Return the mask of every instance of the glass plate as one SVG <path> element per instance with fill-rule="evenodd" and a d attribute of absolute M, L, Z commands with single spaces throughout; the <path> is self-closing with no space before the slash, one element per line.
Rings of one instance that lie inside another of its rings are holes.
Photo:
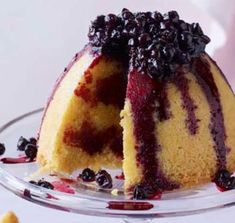
<path fill-rule="evenodd" d="M 108 170 L 111 174 L 114 180 L 114 188 L 119 189 L 119 194 L 113 195 L 110 190 L 99 190 L 94 183 L 85 184 L 79 181 L 65 180 L 53 175 L 36 176 L 36 178 L 43 178 L 56 184 L 56 190 L 51 190 L 28 183 L 30 177 L 38 170 L 38 166 L 34 161 L 33 163 L 13 164 L 6 164 L 0 163 L 0 184 L 17 195 L 32 202 L 52 208 L 75 213 L 97 216 L 116 217 L 127 219 L 125 222 L 137 222 L 139 218 L 142 221 L 162 217 L 167 217 L 187 215 L 199 213 L 234 205 L 235 201 L 235 190 L 223 192 L 219 192 L 213 183 L 209 184 L 194 189 L 164 193 L 161 200 L 151 200 L 137 201 L 131 200 L 123 195 L 122 190 L 123 180 L 115 178 L 122 170 Z M 4 142 L 7 149 L 3 157 L 16 157 L 20 156 L 20 152 L 16 148 L 17 141 L 20 136 L 29 137 L 36 136 L 40 124 L 40 120 L 42 116 L 42 109 L 38 109 L 21 116 L 9 122 L 0 128 L 0 142 Z M 73 177 L 78 175 L 68 176 Z"/>

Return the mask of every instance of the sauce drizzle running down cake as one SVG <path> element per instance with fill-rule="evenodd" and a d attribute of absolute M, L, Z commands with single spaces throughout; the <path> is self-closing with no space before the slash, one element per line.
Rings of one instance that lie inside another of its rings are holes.
<path fill-rule="evenodd" d="M 158 12 L 143 12 L 133 13 L 124 8 L 119 16 L 112 14 L 98 16 L 92 23 L 88 34 L 89 42 L 82 51 L 78 53 L 59 79 L 45 110 L 39 135 L 39 150 L 37 159 L 43 167 L 56 172 L 65 173 L 71 173 L 80 168 L 90 168 L 97 170 L 102 167 L 123 167 L 125 178 L 125 190 L 133 192 L 135 198 L 140 199 L 152 198 L 163 191 L 191 187 L 220 179 L 224 172 L 229 173 L 235 170 L 235 112 L 235 103 L 234 94 L 224 75 L 217 65 L 204 50 L 210 40 L 203 32 L 198 23 L 189 24 L 180 19 L 177 11 L 171 11 L 163 15 Z M 231 184 L 230 176 L 225 180 Z"/>

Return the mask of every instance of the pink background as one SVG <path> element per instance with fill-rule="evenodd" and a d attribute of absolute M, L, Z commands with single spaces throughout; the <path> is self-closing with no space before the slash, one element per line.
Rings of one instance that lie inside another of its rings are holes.
<path fill-rule="evenodd" d="M 18 115 L 33 109 L 43 106 L 55 80 L 76 52 L 83 47 L 87 40 L 86 37 L 90 21 L 98 14 L 113 12 L 119 12 L 124 7 L 134 10 L 158 10 L 162 12 L 168 11 L 174 9 L 178 10 L 182 18 L 191 22 L 196 21 L 200 22 L 205 32 L 210 36 L 212 40 L 207 50 L 216 60 L 235 89 L 235 76 L 233 73 L 235 66 L 234 58 L 235 54 L 235 0 L 229 0 L 127 0 L 87 0 L 83 1 L 75 0 L 40 0 L 34 1 L 24 0 L 18 1 L 10 0 L 6 1 L 0 0 L 0 100 L 1 104 L 0 108 L 0 124 L 1 124 Z M 65 213 L 46 209 L 22 200 L 0 188 L 0 213 L 4 212 L 9 209 L 15 210 L 22 220 L 21 223 L 30 222 L 50 222 L 53 218 L 53 222 L 93 222 L 94 218 Z M 234 222 L 234 218 L 235 208 L 230 208 L 222 211 L 214 212 L 201 215 L 170 219 L 170 222 Z M 106 222 L 108 221 L 98 217 L 95 222 Z M 156 222 L 169 222 L 169 220 L 160 219 Z M 119 220 L 111 219 L 110 222 L 122 222 Z"/>

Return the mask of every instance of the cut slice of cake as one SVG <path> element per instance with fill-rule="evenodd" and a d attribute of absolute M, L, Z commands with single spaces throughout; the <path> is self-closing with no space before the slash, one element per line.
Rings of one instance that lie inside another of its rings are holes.
<path fill-rule="evenodd" d="M 213 181 L 225 189 L 235 188 L 235 179 L 230 177 L 230 173 L 235 170 L 235 115 L 235 101 L 234 94 L 224 76 L 216 64 L 205 52 L 205 47 L 210 41 L 197 23 L 189 24 L 180 19 L 178 14 L 174 10 L 163 15 L 159 12 L 133 13 L 124 8 L 120 15 L 98 16 L 91 26 L 89 32 L 89 43 L 81 53 L 75 57 L 58 82 L 46 109 L 42 123 L 38 142 L 39 150 L 37 159 L 44 168 L 61 173 L 71 173 L 80 168 L 88 168 L 97 169 L 104 167 L 123 167 L 125 178 L 125 192 L 134 192 L 134 198 L 141 199 L 151 198 L 164 191 L 190 187 Z"/>

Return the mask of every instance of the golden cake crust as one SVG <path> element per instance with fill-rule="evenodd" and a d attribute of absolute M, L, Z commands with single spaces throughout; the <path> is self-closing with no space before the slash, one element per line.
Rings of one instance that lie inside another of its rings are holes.
<path fill-rule="evenodd" d="M 211 181 L 215 175 L 217 170 L 217 155 L 214 146 L 214 142 L 211 134 L 209 128 L 211 120 L 211 111 L 206 97 L 194 74 L 189 72 L 184 76 L 187 78 L 189 87 L 189 95 L 196 107 L 195 112 L 196 119 L 198 120 L 198 128 L 196 134 L 190 134 L 188 127 L 185 123 L 187 112 L 183 104 L 181 92 L 174 83 L 169 83 L 165 86 L 169 103 L 169 109 L 171 114 L 170 118 L 164 121 L 155 120 L 155 134 L 161 149 L 157 154 L 156 161 L 157 159 L 165 177 L 171 181 L 185 188 L 203 184 Z M 235 164 L 234 160 L 235 152 L 235 139 L 234 135 L 235 129 L 235 125 L 233 121 L 235 118 L 235 113 L 231 111 L 235 110 L 235 99 L 233 94 L 221 72 L 209 57 L 206 54 L 203 58 L 209 65 L 219 92 L 224 120 L 224 124 L 226 132 L 226 139 L 225 143 L 229 151 L 227 155 L 227 167 L 231 172 L 235 170 Z M 125 185 L 126 189 L 131 188 L 141 183 L 145 177 L 141 166 L 132 161 L 137 159 L 136 142 L 134 132 L 134 119 L 131 104 L 127 97 L 124 109 L 122 112 L 122 119 L 121 124 L 123 128 L 124 150 L 124 161 L 123 165 L 126 178 Z"/>

